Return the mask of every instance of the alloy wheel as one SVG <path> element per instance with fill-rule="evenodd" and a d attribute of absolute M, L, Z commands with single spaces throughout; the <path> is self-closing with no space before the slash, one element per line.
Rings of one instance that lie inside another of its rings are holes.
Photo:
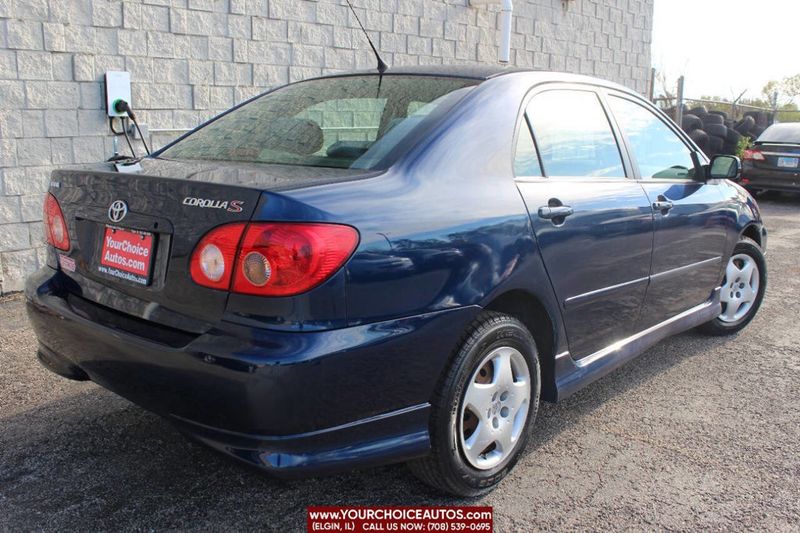
<path fill-rule="evenodd" d="M 466 387 L 459 418 L 459 435 L 462 451 L 469 464 L 478 469 L 485 470 L 496 467 L 509 457 L 525 428 L 530 403 L 531 387 L 530 371 L 524 356 L 515 348 L 505 346 L 494 349 L 481 361 Z"/>
<path fill-rule="evenodd" d="M 753 307 L 758 295 L 760 282 L 760 275 L 758 265 L 752 257 L 746 254 L 740 253 L 731 257 L 726 268 L 725 276 L 721 289 L 720 300 L 723 306 L 723 310 L 719 317 L 722 322 L 731 323 L 736 322 L 746 317 Z"/>

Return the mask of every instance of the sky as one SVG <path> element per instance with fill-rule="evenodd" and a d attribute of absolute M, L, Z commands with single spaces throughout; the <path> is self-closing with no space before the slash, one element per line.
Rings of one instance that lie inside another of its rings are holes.
<path fill-rule="evenodd" d="M 800 74 L 800 0 L 655 0 L 652 57 L 653 66 L 667 75 L 667 79 L 674 83 L 680 75 L 685 75 L 685 96 L 692 98 L 711 95 L 732 98 L 747 89 L 746 97 L 760 97 L 762 87 L 770 80 L 779 80 L 791 75 Z M 662 92 L 660 83 L 656 81 L 656 93 Z"/>

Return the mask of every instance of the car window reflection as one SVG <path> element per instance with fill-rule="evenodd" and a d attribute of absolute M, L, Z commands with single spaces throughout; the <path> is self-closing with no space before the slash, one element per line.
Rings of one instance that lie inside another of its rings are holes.
<path fill-rule="evenodd" d="M 667 179 L 692 179 L 694 172 L 694 166 L 689 149 L 668 126 L 649 110 L 629 100 L 613 96 L 609 99 L 611 108 L 618 123 L 625 135 L 635 158 L 642 178 Z"/>
<path fill-rule="evenodd" d="M 546 174 L 552 176 L 595 177 L 620 177 L 625 176 L 620 153 L 609 122 L 596 94 L 592 92 L 573 90 L 553 90 L 537 95 L 528 107 L 528 113 Z"/>

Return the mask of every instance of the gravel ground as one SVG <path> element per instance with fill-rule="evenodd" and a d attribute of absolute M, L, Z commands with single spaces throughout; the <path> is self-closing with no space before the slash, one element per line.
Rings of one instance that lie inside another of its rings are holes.
<path fill-rule="evenodd" d="M 761 202 L 770 234 L 768 261 L 771 273 L 766 299 L 757 319 L 736 338 L 708 338 L 693 331 L 663 342 L 630 364 L 557 405 L 545 404 L 540 412 L 531 446 L 512 474 L 494 493 L 471 503 L 494 506 L 497 530 L 568 529 L 719 529 L 800 530 L 800 360 L 800 198 L 774 197 Z M 183 438 L 163 420 L 90 383 L 69 382 L 46 371 L 35 362 L 35 340 L 25 317 L 22 298 L 18 295 L 0 299 L 0 530 L 145 530 L 164 529 L 304 531 L 307 504 L 457 504 L 466 502 L 440 497 L 415 480 L 403 466 L 391 466 L 332 477 L 287 483 L 258 474 Z"/>

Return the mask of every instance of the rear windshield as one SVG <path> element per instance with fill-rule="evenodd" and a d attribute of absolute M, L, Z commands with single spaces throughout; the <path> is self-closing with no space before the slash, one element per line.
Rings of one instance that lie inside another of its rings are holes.
<path fill-rule="evenodd" d="M 312 80 L 286 86 L 266 94 L 218 118 L 169 147 L 158 155 L 163 158 L 246 162 L 343 168 L 380 169 L 389 165 L 461 99 L 479 80 L 459 78 L 397 75 L 360 75 Z"/>
<path fill-rule="evenodd" d="M 775 124 L 769 127 L 758 137 L 757 142 L 762 143 L 787 143 L 800 144 L 800 122 L 796 123 L 787 123 Z"/>

